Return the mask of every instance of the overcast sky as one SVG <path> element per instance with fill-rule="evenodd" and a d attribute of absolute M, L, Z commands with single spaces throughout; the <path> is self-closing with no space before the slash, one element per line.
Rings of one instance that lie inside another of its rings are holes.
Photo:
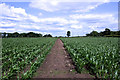
<path fill-rule="evenodd" d="M 112 30 L 118 30 L 118 2 L 112 2 L 109 0 L 102 0 L 102 2 L 98 0 L 92 0 L 95 2 L 90 2 L 89 0 L 86 2 L 70 0 L 61 0 L 63 1 L 57 0 L 39 0 L 39 2 L 35 0 L 34 1 L 20 2 L 1 2 L 0 5 L 0 20 L 1 18 L 0 25 L 0 32 L 21 32 L 19 33 L 26 32 L 33 32 L 45 34 L 51 34 L 54 36 L 66 36 L 66 32 L 69 30 L 70 32 L 71 30 L 72 36 L 82 36 L 87 34 L 94 30 L 98 31 L 98 32 L 102 31 L 106 28 L 110 28 Z"/>

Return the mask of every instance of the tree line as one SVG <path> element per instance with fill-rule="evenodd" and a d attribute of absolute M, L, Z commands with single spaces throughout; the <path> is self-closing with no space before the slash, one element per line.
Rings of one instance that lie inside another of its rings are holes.
<path fill-rule="evenodd" d="M 1 33 L 1 37 L 4 38 L 17 37 L 52 37 L 52 35 L 51 34 L 47 34 L 43 36 L 41 33 L 27 32 L 29 33 L 20 33 L 16 32 L 12 33 L 8 33 L 4 32 L 5 33 Z M 111 31 L 110 29 L 106 28 L 105 31 L 100 32 L 94 31 L 93 31 L 90 33 L 85 35 L 87 36 L 100 37 L 101 36 L 102 37 L 106 36 L 107 37 L 120 37 L 120 30 L 118 31 Z M 72 34 L 71 33 L 70 31 L 67 31 L 67 35 L 68 37 Z"/>
<path fill-rule="evenodd" d="M 2 38 L 6 38 L 15 37 L 52 37 L 52 35 L 51 34 L 47 34 L 43 36 L 41 33 L 27 32 L 29 33 L 20 33 L 16 32 L 12 33 L 8 33 L 4 32 L 5 33 L 1 33 Z"/>
<path fill-rule="evenodd" d="M 93 31 L 90 33 L 85 35 L 88 36 L 99 37 L 100 36 L 105 37 L 103 36 L 108 37 L 120 37 L 120 30 L 118 31 L 111 31 L 110 29 L 106 28 L 105 31 L 100 32 L 94 31 Z"/>

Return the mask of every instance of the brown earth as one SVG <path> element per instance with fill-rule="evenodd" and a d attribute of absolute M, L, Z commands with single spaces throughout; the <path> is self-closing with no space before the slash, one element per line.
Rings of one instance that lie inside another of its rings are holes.
<path fill-rule="evenodd" d="M 76 72 L 75 67 L 72 63 L 72 59 L 71 61 L 70 57 L 67 52 L 66 53 L 64 46 L 63 48 L 63 44 L 61 40 L 59 38 L 55 43 L 51 50 L 50 54 L 47 55 L 46 59 L 40 67 L 35 74 L 33 78 L 94 78 L 94 77 L 90 75 L 90 74 L 85 71 L 84 72 L 80 74 Z"/>

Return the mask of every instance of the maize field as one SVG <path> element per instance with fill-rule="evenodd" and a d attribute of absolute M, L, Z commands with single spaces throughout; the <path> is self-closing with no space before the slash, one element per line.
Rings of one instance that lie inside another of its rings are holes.
<path fill-rule="evenodd" d="M 2 66 L 0 66 L 2 69 L 2 79 L 26 79 L 31 78 L 37 69 L 41 64 L 52 47 L 56 39 L 54 38 L 6 38 L 2 39 L 2 47 L 3 45 L 2 52 Z M 27 71 L 25 70 L 26 68 L 27 70 Z"/>
<path fill-rule="evenodd" d="M 72 59 L 75 64 L 77 68 L 77 71 L 81 73 L 82 69 L 85 68 L 92 74 L 96 76 L 97 78 L 114 79 L 120 79 L 120 51 L 118 41 L 119 43 L 119 38 L 101 38 L 103 37 L 96 38 L 90 37 L 87 37 L 83 38 L 61 38 L 62 42 L 63 40 L 64 46 L 67 50 L 72 58 Z"/>

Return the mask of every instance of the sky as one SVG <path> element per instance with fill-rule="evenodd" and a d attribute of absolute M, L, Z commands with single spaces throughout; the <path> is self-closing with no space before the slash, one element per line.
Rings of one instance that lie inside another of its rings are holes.
<path fill-rule="evenodd" d="M 4 0 L 6 1 L 0 0 L 0 32 L 17 32 L 21 33 L 26 32 L 24 33 L 31 32 L 40 33 L 44 35 L 45 34 L 50 34 L 54 36 L 66 36 L 66 32 L 69 31 L 71 31 L 71 36 L 84 36 L 94 30 L 99 32 L 105 30 L 105 28 L 109 28 L 110 30 L 114 31 L 118 30 L 118 1 L 103 0 L 102 1 L 98 0 L 93 0 L 93 2 L 92 2 L 89 0 L 82 2 L 84 1 L 78 0 L 61 0 L 38 0 L 40 1 L 35 0 L 29 1 L 29 0 L 21 2 L 16 0 L 17 1 L 12 2 L 9 0 Z"/>

